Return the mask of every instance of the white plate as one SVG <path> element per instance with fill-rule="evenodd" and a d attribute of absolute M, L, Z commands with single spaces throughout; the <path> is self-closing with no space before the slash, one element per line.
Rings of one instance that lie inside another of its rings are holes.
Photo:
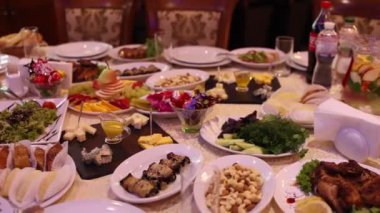
<path fill-rule="evenodd" d="M 190 90 L 194 89 L 197 85 L 204 83 L 209 77 L 208 73 L 201 70 L 193 69 L 172 69 L 171 71 L 165 72 L 156 73 L 151 76 L 147 79 L 145 83 L 150 89 L 157 90 Z M 179 86 L 165 87 L 158 87 L 154 85 L 160 80 L 165 78 L 172 77 L 180 75 L 184 75 L 188 73 L 192 75 L 200 77 L 201 79 L 200 81 L 184 85 Z"/>
<path fill-rule="evenodd" d="M 165 50 L 163 54 L 164 57 L 167 62 L 185 67 L 198 68 L 210 68 L 214 67 L 223 66 L 228 64 L 231 63 L 231 60 L 227 57 L 223 60 L 219 62 L 215 63 L 207 64 L 196 64 L 186 63 L 179 61 L 176 60 L 171 57 L 169 52 L 171 51 L 169 50 Z"/>
<path fill-rule="evenodd" d="M 133 213 L 143 213 L 144 211 L 130 204 L 112 200 L 80 200 L 76 201 L 71 201 L 53 205 L 43 210 L 46 213 L 55 213 L 82 212 L 101 213 L 105 212 L 120 213 L 124 213 L 128 212 Z"/>
<path fill-rule="evenodd" d="M 32 144 L 45 144 L 58 142 L 60 139 L 62 128 L 66 113 L 68 104 L 68 101 L 64 98 L 55 98 L 51 99 L 33 99 L 42 105 L 43 102 L 48 101 L 54 102 L 57 105 L 63 102 L 64 100 L 64 103 L 58 108 L 57 112 L 57 116 L 58 116 L 57 120 L 50 125 L 45 129 L 45 133 L 41 134 L 36 140 L 32 141 Z M 10 106 L 12 107 L 21 102 L 17 100 L 6 100 L 4 101 L 0 101 L 0 111 L 2 111 L 6 109 Z"/>
<path fill-rule="evenodd" d="M 0 212 L 5 213 L 10 213 L 14 212 L 14 210 L 9 201 L 6 199 L 2 197 L 0 197 Z"/>
<path fill-rule="evenodd" d="M 279 171 L 276 177 L 276 190 L 274 196 L 275 200 L 279 206 L 284 212 L 289 213 L 294 213 L 295 203 L 291 204 L 287 203 L 287 198 L 294 198 L 297 200 L 304 198 L 306 195 L 300 190 L 298 186 L 295 185 L 296 181 L 296 177 L 302 169 L 303 164 L 310 161 L 299 161 L 285 167 Z M 348 160 L 328 159 L 317 159 L 320 161 L 324 161 L 338 163 L 347 161 Z M 361 166 L 379 174 L 380 174 L 380 170 L 374 168 L 366 165 L 360 164 Z"/>
<path fill-rule="evenodd" d="M 135 48 L 140 47 L 145 45 L 141 44 L 128 44 L 130 45 L 126 45 L 120 46 L 116 48 L 111 49 L 108 53 L 109 56 L 114 59 L 119 61 L 128 62 L 138 62 L 154 60 L 155 58 L 156 57 L 151 57 L 139 59 L 135 59 L 123 58 L 119 56 L 119 51 L 123 48 Z"/>
<path fill-rule="evenodd" d="M 293 68 L 300 71 L 307 71 L 307 67 L 304 67 L 297 64 L 293 61 L 289 59 L 286 61 L 286 64 L 292 68 Z"/>
<path fill-rule="evenodd" d="M 260 202 L 249 213 L 260 212 L 268 205 L 272 198 L 276 188 L 276 183 L 275 179 L 274 174 L 271 167 L 264 161 L 258 158 L 252 156 L 242 155 L 228 155 L 230 156 L 225 156 L 212 161 L 202 169 L 200 173 L 195 180 L 193 193 L 194 195 L 195 201 L 199 209 L 202 213 L 211 212 L 207 207 L 206 202 L 205 195 L 208 188 L 212 179 L 213 171 L 213 166 L 216 166 L 219 170 L 230 166 L 234 163 L 238 163 L 250 168 L 256 169 L 261 175 L 264 181 L 264 184 L 262 190 L 262 198 Z"/>
<path fill-rule="evenodd" d="M 180 175 L 178 175 L 175 181 L 169 185 L 166 189 L 161 191 L 155 196 L 147 198 L 141 198 L 128 192 L 120 185 L 120 181 L 130 173 L 136 177 L 141 177 L 143 170 L 148 169 L 149 165 L 155 162 L 159 162 L 160 159 L 165 158 L 168 153 L 172 152 L 176 154 L 188 156 L 192 162 L 181 171 L 187 179 L 186 181 L 192 181 L 201 169 L 203 162 L 203 156 L 199 150 L 191 146 L 180 144 L 170 144 L 168 145 L 163 145 L 142 151 L 134 155 L 127 159 L 118 166 L 112 175 L 110 181 L 112 192 L 119 198 L 125 201 L 133 203 L 148 203 L 158 201 L 168 197 L 180 191 Z"/>
<path fill-rule="evenodd" d="M 109 44 L 101 42 L 91 41 L 80 41 L 78 42 L 73 42 L 62 44 L 56 47 L 55 50 L 55 54 L 61 57 L 72 58 L 81 58 L 90 57 L 102 54 L 108 50 Z"/>
<path fill-rule="evenodd" d="M 281 51 L 276 50 L 268 48 L 251 47 L 247 47 L 245 48 L 241 48 L 233 50 L 229 53 L 233 54 L 229 56 L 231 60 L 235 62 L 249 67 L 258 68 L 268 68 L 268 67 L 277 65 L 285 62 L 286 58 L 286 55 Z M 279 60 L 275 62 L 271 63 L 260 63 L 246 62 L 239 59 L 238 55 L 244 54 L 253 50 L 258 51 L 262 51 L 277 52 L 279 55 Z"/>
<path fill-rule="evenodd" d="M 172 58 L 180 62 L 186 63 L 199 64 L 209 64 L 218 63 L 224 60 L 225 56 L 219 54 L 223 53 L 228 54 L 228 51 L 220 48 L 204 46 L 184 46 L 182 47 L 178 47 L 168 51 L 172 52 L 171 53 Z"/>
<path fill-rule="evenodd" d="M 300 52 L 296 52 L 290 56 L 290 59 L 298 65 L 306 68 L 308 65 L 308 52 L 306 51 L 302 51 Z"/>
<path fill-rule="evenodd" d="M 161 71 L 159 72 L 164 72 L 170 70 L 170 66 L 166 64 L 162 63 L 152 62 L 135 62 L 131 63 L 128 63 L 115 65 L 111 65 L 110 68 L 115 70 L 119 70 L 123 72 L 124 70 L 129 69 L 143 67 L 141 66 L 147 67 L 151 65 L 153 65 L 160 69 Z M 131 76 L 120 76 L 120 79 L 125 80 L 143 80 L 154 74 L 155 73 L 150 73 L 148 74 L 137 75 Z"/>
<path fill-rule="evenodd" d="M 98 55 L 86 57 L 76 58 L 63 57 L 59 56 L 54 53 L 54 48 L 56 47 L 51 48 L 47 48 L 46 53 L 46 57 L 50 59 L 62 61 L 70 61 L 87 60 L 96 60 L 108 56 L 108 51 L 112 49 L 112 46 L 110 45 L 108 45 L 106 51 Z"/>
<path fill-rule="evenodd" d="M 241 151 L 237 151 L 224 147 L 220 145 L 216 144 L 216 141 L 221 132 L 221 128 L 226 121 L 230 118 L 237 119 L 241 117 L 232 117 L 218 116 L 212 119 L 211 119 L 203 124 L 201 129 L 200 131 L 200 135 L 204 141 L 205 141 L 209 144 L 219 149 L 227 151 L 227 152 L 239 154 L 243 154 Z M 276 154 L 245 154 L 246 155 L 250 155 L 262 158 L 273 158 L 289 156 L 294 154 L 296 153 L 286 152 L 288 153 Z"/>

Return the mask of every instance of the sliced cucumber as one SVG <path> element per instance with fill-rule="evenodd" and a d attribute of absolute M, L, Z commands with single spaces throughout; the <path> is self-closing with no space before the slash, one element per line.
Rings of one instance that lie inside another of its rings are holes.
<path fill-rule="evenodd" d="M 244 142 L 244 140 L 242 139 L 217 139 L 216 143 L 219 145 L 226 147 L 228 147 L 232 145 L 235 145 L 237 141 L 238 142 Z"/>
<path fill-rule="evenodd" d="M 248 143 L 244 142 L 237 141 L 239 142 L 235 142 L 235 145 L 239 146 L 243 149 L 246 150 L 244 149 L 248 149 L 254 147 L 256 146 L 253 144 Z"/>
<path fill-rule="evenodd" d="M 239 146 L 235 145 L 231 145 L 230 144 L 229 149 L 236 151 L 242 151 L 242 148 Z"/>
<path fill-rule="evenodd" d="M 248 149 L 243 150 L 243 153 L 248 154 L 264 154 L 264 151 L 262 147 L 257 146 L 253 145 L 255 146 Z"/>

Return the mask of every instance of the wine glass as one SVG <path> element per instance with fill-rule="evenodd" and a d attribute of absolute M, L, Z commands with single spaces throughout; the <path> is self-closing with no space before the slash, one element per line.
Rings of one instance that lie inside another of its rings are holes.
<path fill-rule="evenodd" d="M 287 61 L 289 57 L 293 54 L 294 46 L 294 38 L 290 36 L 277 36 L 276 39 L 275 49 L 279 51 L 281 51 L 285 53 L 285 61 Z M 277 77 L 284 77 L 289 76 L 291 72 L 289 67 L 285 63 L 282 64 L 274 70 L 274 75 Z"/>
<path fill-rule="evenodd" d="M 21 30 L 21 34 L 25 36 L 25 38 L 23 42 L 24 53 L 24 57 L 27 58 L 32 58 L 39 57 L 39 47 L 40 49 L 38 34 L 38 27 L 34 26 L 30 26 L 28 27 L 23 27 Z"/>

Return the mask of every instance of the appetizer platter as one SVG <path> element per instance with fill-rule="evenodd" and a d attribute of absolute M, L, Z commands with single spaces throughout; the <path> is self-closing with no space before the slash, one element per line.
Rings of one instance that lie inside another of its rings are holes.
<path fill-rule="evenodd" d="M 130 63 L 115 65 L 110 66 L 111 69 L 115 70 L 119 70 L 121 74 L 119 79 L 138 80 L 144 80 L 150 76 L 155 73 L 161 72 L 165 72 L 170 70 L 170 66 L 166 64 L 154 62 L 132 62 L 134 63 Z"/>
<path fill-rule="evenodd" d="M 70 201 L 66 202 L 57 204 L 47 207 L 44 211 L 46 213 L 56 213 L 79 212 L 86 212 L 101 213 L 99 212 L 105 213 L 109 212 L 116 213 L 123 213 L 127 212 L 140 213 L 144 213 L 144 211 L 130 204 L 113 200 L 109 200 L 103 199 L 105 200 L 90 200 Z"/>
<path fill-rule="evenodd" d="M 23 208 L 38 204 L 43 207 L 45 207 L 55 202 L 65 194 L 73 184 L 76 174 L 76 168 L 72 158 L 67 155 L 67 142 L 62 144 L 57 143 L 46 146 L 31 146 L 29 141 L 21 141 L 23 142 L 0 147 L 1 159 L 0 165 L 2 169 L 0 173 L 1 195 L 6 198 L 15 206 L 19 208 Z"/>
<path fill-rule="evenodd" d="M 214 118 L 205 123 L 200 130 L 200 136 L 209 144 L 220 149 L 233 153 L 246 154 L 266 158 L 281 157 L 303 153 L 302 147 L 309 135 L 308 131 L 299 125 L 289 120 L 281 118 L 277 116 L 266 116 L 260 120 L 258 119 L 256 110 L 254 112 L 242 118 L 236 117 L 231 118 L 220 116 Z"/>
<path fill-rule="evenodd" d="M 272 95 L 267 101 L 262 104 L 261 109 L 261 114 L 266 115 L 270 114 L 277 115 L 288 118 L 297 123 L 305 127 L 309 128 L 313 128 L 314 118 L 314 112 L 318 105 L 330 97 L 329 92 L 325 87 L 318 85 L 314 84 L 306 87 L 303 91 L 299 91 L 287 89 L 281 89 L 272 94 Z"/>
<path fill-rule="evenodd" d="M 168 197 L 180 191 L 181 185 L 180 187 L 181 178 L 185 177 L 187 181 L 192 181 L 201 168 L 203 161 L 203 157 L 199 151 L 191 146 L 176 144 L 169 145 L 164 145 L 150 149 L 145 150 L 134 155 L 123 162 L 120 165 L 111 176 L 111 191 L 116 194 L 118 198 L 131 203 L 147 203 L 157 201 Z"/>
<path fill-rule="evenodd" d="M 260 212 L 268 205 L 271 200 L 276 188 L 276 183 L 272 169 L 265 161 L 251 156 L 241 155 L 230 155 L 213 160 L 203 168 L 197 176 L 194 184 L 194 188 L 193 192 L 196 204 L 201 212 Z M 246 180 L 244 182 L 238 181 L 242 179 Z M 230 203 L 231 199 L 236 202 Z M 236 199 L 237 196 L 241 199 Z"/>
<path fill-rule="evenodd" d="M 74 85 L 69 89 L 69 95 L 68 99 L 70 103 L 69 107 L 71 110 L 79 112 L 81 107 L 81 103 L 83 102 L 83 113 L 91 115 L 97 115 L 103 112 L 124 113 L 133 109 L 130 105 L 130 101 L 135 98 L 138 98 L 147 94 L 150 92 L 142 83 L 128 80 L 120 80 L 118 71 L 107 68 L 103 70 L 97 79 L 91 82 L 85 82 Z"/>
<path fill-rule="evenodd" d="M 282 169 L 277 175 L 276 191 L 274 197 L 280 208 L 286 212 L 310 212 L 311 208 L 319 208 L 325 212 L 378 212 L 380 209 L 380 203 L 378 198 L 380 174 L 380 170 L 374 168 L 366 165 L 360 164 L 353 160 L 325 159 L 318 159 L 320 160 L 302 161 L 296 162 Z"/>
<path fill-rule="evenodd" d="M 170 118 L 177 117 L 177 115 L 173 109 L 170 102 L 174 99 L 184 102 L 190 99 L 194 92 L 188 90 L 184 91 L 163 90 L 165 91 L 154 92 L 142 97 L 138 99 L 134 99 L 131 104 L 133 105 L 138 112 L 149 115 L 152 108 L 152 115 L 159 117 L 166 118 Z"/>
<path fill-rule="evenodd" d="M 108 55 L 112 58 L 119 61 L 130 62 L 137 62 L 153 60 L 155 59 L 155 48 L 154 41 L 149 39 L 148 39 L 146 43 L 144 44 L 132 44 L 120 46 L 109 51 Z"/>
<path fill-rule="evenodd" d="M 283 63 L 285 62 L 286 58 L 285 54 L 281 51 L 268 48 L 267 48 L 246 47 L 248 48 L 244 48 L 236 49 L 231 51 L 229 56 L 231 60 L 235 62 L 249 67 L 258 68 L 265 68 Z"/>
<path fill-rule="evenodd" d="M 54 99 L 43 99 L 27 100 L 23 102 L 17 101 L 0 101 L 0 119 L 3 127 L 0 133 L 0 142 L 1 144 L 17 142 L 23 140 L 30 140 L 34 144 L 41 144 L 54 143 L 59 141 L 68 104 L 66 100 L 62 98 L 58 98 Z"/>
<path fill-rule="evenodd" d="M 91 81 L 97 79 L 102 71 L 102 70 L 106 68 L 108 66 L 103 62 L 87 60 L 79 60 L 75 62 L 73 62 L 73 83 L 81 82 L 86 81 Z"/>
<path fill-rule="evenodd" d="M 209 78 L 209 74 L 203 71 L 194 69 L 173 69 L 168 72 L 163 72 L 154 74 L 146 80 L 146 84 L 150 89 L 155 90 L 190 90 L 203 83 Z"/>

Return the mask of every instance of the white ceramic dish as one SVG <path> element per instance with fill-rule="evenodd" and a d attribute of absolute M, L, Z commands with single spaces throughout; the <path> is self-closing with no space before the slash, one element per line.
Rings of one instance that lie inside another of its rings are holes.
<path fill-rule="evenodd" d="M 299 65 L 297 64 L 293 61 L 289 59 L 286 61 L 286 64 L 292 68 L 293 68 L 300 71 L 307 71 L 307 68 Z"/>
<path fill-rule="evenodd" d="M 112 192 L 120 199 L 132 203 L 148 203 L 158 201 L 168 197 L 180 191 L 181 186 L 180 181 L 180 175 L 178 175 L 175 181 L 169 185 L 167 189 L 160 191 L 156 196 L 145 198 L 141 198 L 128 192 L 120 185 L 120 181 L 130 173 L 136 177 L 141 177 L 143 170 L 148 169 L 149 165 L 155 162 L 159 162 L 160 159 L 165 158 L 168 153 L 172 152 L 176 154 L 188 156 L 192 162 L 181 170 L 183 176 L 187 178 L 187 181 L 192 181 L 201 169 L 203 162 L 203 156 L 199 150 L 191 146 L 180 144 L 170 144 L 168 145 L 163 145 L 142 151 L 134 155 L 127 159 L 118 166 L 112 175 L 110 181 Z"/>
<path fill-rule="evenodd" d="M 288 203 L 286 198 L 295 198 L 296 201 L 303 198 L 307 196 L 301 191 L 297 185 L 295 185 L 296 181 L 296 177 L 299 173 L 304 163 L 309 161 L 299 161 L 285 167 L 277 173 L 276 180 L 276 190 L 274 196 L 275 200 L 281 209 L 285 212 L 290 213 L 294 213 L 295 203 Z M 343 162 L 348 160 L 342 160 L 337 159 L 317 159 L 320 161 L 324 161 L 338 163 Z M 379 174 L 380 174 L 380 170 L 366 165 L 360 164 L 361 166 Z"/>
<path fill-rule="evenodd" d="M 43 208 L 48 206 L 60 199 L 71 187 L 72 186 L 76 176 L 76 167 L 74 162 L 71 156 L 67 155 L 66 161 L 65 165 L 69 165 L 70 169 L 70 177 L 67 181 L 64 188 L 56 194 L 51 197 L 43 202 L 38 204 Z M 37 204 L 34 200 L 34 202 L 30 204 L 30 206 L 37 205 Z M 12 185 L 11 187 L 13 187 Z"/>
<path fill-rule="evenodd" d="M 290 60 L 291 60 L 297 64 L 298 65 L 306 68 L 308 65 L 308 52 L 306 51 L 302 51 L 300 52 L 296 52 L 290 56 Z"/>
<path fill-rule="evenodd" d="M 209 73 L 200 70 L 194 69 L 172 69 L 171 71 L 165 72 L 156 73 L 149 77 L 145 82 L 148 87 L 153 90 L 190 90 L 194 89 L 197 85 L 204 83 L 209 77 Z M 184 75 L 188 73 L 192 75 L 200 77 L 201 79 L 200 81 L 183 85 L 180 86 L 162 87 L 155 86 L 158 81 L 162 79 L 167 78 L 174 77 L 180 75 Z"/>
<path fill-rule="evenodd" d="M 181 62 L 176 60 L 172 58 L 169 50 L 165 50 L 163 54 L 165 60 L 172 64 L 178 65 L 183 67 L 198 68 L 209 68 L 223 66 L 227 65 L 231 63 L 231 60 L 227 57 L 223 60 L 219 62 L 215 63 L 207 64 L 193 64 Z"/>
<path fill-rule="evenodd" d="M 41 104 L 41 106 L 44 101 L 50 101 L 56 104 L 57 105 L 61 104 L 57 111 L 57 114 L 58 118 L 50 125 L 46 128 L 44 133 L 39 136 L 36 140 L 32 141 L 32 144 L 42 144 L 55 143 L 59 141 L 60 139 L 62 129 L 68 105 L 68 101 L 64 98 L 54 98 L 52 99 L 32 99 L 34 100 Z M 11 110 L 16 104 L 22 103 L 20 101 L 16 100 L 7 100 L 5 101 L 0 101 L 0 111 L 2 111 L 6 109 L 11 106 Z"/>
<path fill-rule="evenodd" d="M 165 72 L 169 70 L 170 70 L 170 66 L 166 64 L 162 63 L 152 62 L 134 62 L 132 63 L 128 63 L 115 65 L 111 65 L 110 68 L 116 70 L 114 69 L 119 70 L 123 72 L 124 70 L 129 69 L 143 67 L 141 66 L 147 67 L 151 65 L 153 65 L 160 69 L 161 71 L 159 72 Z M 137 75 L 129 76 L 120 76 L 120 79 L 129 80 L 143 80 L 154 74 L 155 73 L 150 73 L 148 74 Z"/>
<path fill-rule="evenodd" d="M 196 204 L 202 213 L 207 213 L 211 211 L 207 207 L 206 202 L 205 195 L 208 188 L 212 179 L 213 171 L 214 166 L 215 168 L 222 169 L 230 166 L 234 163 L 238 163 L 250 168 L 256 169 L 261 175 L 264 181 L 264 184 L 262 190 L 262 197 L 261 201 L 257 204 L 255 208 L 250 211 L 250 213 L 254 213 L 262 211 L 270 202 L 274 194 L 276 187 L 276 181 L 271 167 L 264 161 L 258 158 L 252 156 L 242 155 L 228 155 L 230 156 L 225 156 L 212 161 L 203 168 L 200 173 L 197 177 L 194 184 L 194 188 L 193 192 Z"/>
<path fill-rule="evenodd" d="M 277 65 L 285 62 L 286 59 L 286 55 L 281 51 L 276 50 L 268 48 L 250 47 L 245 47 L 247 48 L 242 48 L 236 49 L 231 51 L 229 56 L 231 60 L 235 62 L 249 67 L 256 68 L 268 68 L 268 67 Z M 241 60 L 238 56 L 242 54 L 244 54 L 252 50 L 259 51 L 277 52 L 279 55 L 279 60 L 272 63 L 260 63 L 246 62 Z"/>
<path fill-rule="evenodd" d="M 103 42 L 89 41 L 80 41 L 78 42 L 73 42 L 62 44 L 56 47 L 55 50 L 55 54 L 61 57 L 72 58 L 81 58 L 90 57 L 102 54 L 108 50 L 108 44 Z"/>
<path fill-rule="evenodd" d="M 218 63 L 224 60 L 225 59 L 225 55 L 220 55 L 223 54 L 228 54 L 228 51 L 220 48 L 204 46 L 182 46 L 184 47 L 179 47 L 171 49 L 171 55 L 173 59 L 178 61 L 180 62 L 194 64 L 213 64 Z"/>
<path fill-rule="evenodd" d="M 240 154 L 244 154 L 240 151 L 237 151 L 224 147 L 220 145 L 216 144 L 216 141 L 221 132 L 221 128 L 223 125 L 229 118 L 237 119 L 240 117 L 232 117 L 218 116 L 204 123 L 200 131 L 200 135 L 204 141 L 205 141 L 209 144 L 219 149 L 224 150 L 231 153 Z M 277 154 L 247 154 L 245 155 L 250 155 L 262 158 L 273 158 L 289 156 L 294 154 L 295 153 L 288 152 L 287 153 Z"/>
<path fill-rule="evenodd" d="M 135 48 L 145 46 L 142 44 L 128 44 L 130 45 L 125 45 L 117 47 L 112 49 L 108 52 L 108 56 L 109 56 L 113 59 L 120 61 L 127 62 L 138 62 L 154 60 L 156 58 L 154 57 L 150 57 L 146 58 L 136 59 L 123 58 L 119 56 L 119 51 L 123 48 Z"/>
<path fill-rule="evenodd" d="M 48 48 L 46 50 L 46 56 L 47 58 L 62 61 L 70 61 L 87 60 L 95 60 L 106 57 L 108 55 L 108 51 L 112 49 L 113 48 L 112 46 L 107 44 L 107 50 L 104 52 L 98 55 L 86 57 L 73 58 L 57 56 L 59 55 L 55 54 L 54 49 L 56 47 Z"/>
<path fill-rule="evenodd" d="M 77 201 L 71 201 L 58 204 L 47 207 L 44 211 L 46 213 L 58 213 L 79 212 L 83 212 L 100 213 L 106 212 L 119 213 L 124 213 L 128 212 L 133 213 L 143 213 L 144 211 L 130 204 L 112 200 L 79 200 Z"/>

